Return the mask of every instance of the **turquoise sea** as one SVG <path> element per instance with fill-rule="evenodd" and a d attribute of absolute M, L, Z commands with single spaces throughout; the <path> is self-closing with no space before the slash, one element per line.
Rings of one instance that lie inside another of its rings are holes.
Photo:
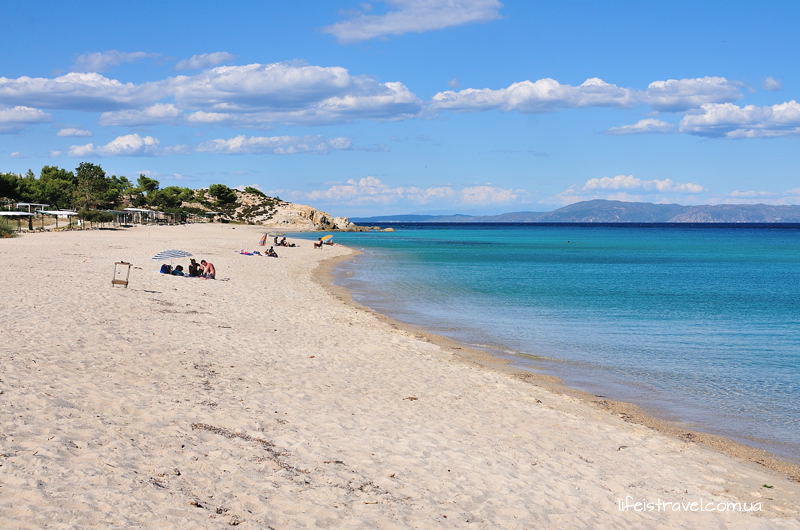
<path fill-rule="evenodd" d="M 461 224 L 447 225 L 395 224 L 396 232 L 340 233 L 335 241 L 364 250 L 362 255 L 339 266 L 337 282 L 351 290 L 358 301 L 392 317 L 489 350 L 508 359 L 517 366 L 558 375 L 569 385 L 611 398 L 635 402 L 655 414 L 690 427 L 719 434 L 769 450 L 785 458 L 800 461 L 800 225 L 533 225 Z"/>

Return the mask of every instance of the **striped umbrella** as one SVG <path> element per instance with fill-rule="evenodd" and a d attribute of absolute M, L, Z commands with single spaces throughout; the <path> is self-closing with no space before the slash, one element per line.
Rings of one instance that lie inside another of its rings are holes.
<path fill-rule="evenodd" d="M 180 258 L 191 257 L 192 253 L 186 251 L 180 250 L 171 249 L 162 251 L 154 255 L 151 259 L 158 261 L 175 259 Z"/>

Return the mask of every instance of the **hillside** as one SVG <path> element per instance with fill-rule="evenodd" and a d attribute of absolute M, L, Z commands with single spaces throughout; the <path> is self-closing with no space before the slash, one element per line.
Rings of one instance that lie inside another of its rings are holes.
<path fill-rule="evenodd" d="M 353 222 L 361 224 L 396 222 L 435 223 L 637 223 L 800 223 L 800 205 L 735 204 L 686 206 L 677 204 L 662 204 L 615 201 L 597 199 L 568 205 L 550 212 L 514 212 L 490 216 L 446 215 L 403 215 L 366 218 L 352 218 Z"/>

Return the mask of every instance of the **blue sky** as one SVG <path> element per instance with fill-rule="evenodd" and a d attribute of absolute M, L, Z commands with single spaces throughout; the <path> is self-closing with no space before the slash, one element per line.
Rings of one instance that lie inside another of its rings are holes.
<path fill-rule="evenodd" d="M 79 2 L 29 2 L 4 5 L 4 53 L 0 55 L 0 171 L 23 172 L 46 164 L 72 168 L 82 161 L 99 162 L 108 172 L 133 177 L 145 172 L 165 184 L 200 187 L 219 182 L 235 187 L 253 185 L 286 199 L 312 204 L 338 215 L 401 213 L 495 213 L 520 210 L 546 210 L 590 197 L 690 204 L 728 202 L 799 204 L 800 74 L 796 66 L 800 5 L 796 2 L 646 2 L 450 0 L 389 0 L 382 2 Z"/>

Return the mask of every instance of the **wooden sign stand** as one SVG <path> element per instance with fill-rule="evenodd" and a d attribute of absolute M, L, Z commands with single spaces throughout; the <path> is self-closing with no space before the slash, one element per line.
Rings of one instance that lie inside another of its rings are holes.
<path fill-rule="evenodd" d="M 114 263 L 114 275 L 112 279 L 112 287 L 119 285 L 126 288 L 128 287 L 130 271 L 132 264 L 128 262 L 121 261 Z M 120 279 L 124 271 L 125 275 L 125 279 Z M 118 274 L 118 265 L 119 267 L 119 277 Z"/>

